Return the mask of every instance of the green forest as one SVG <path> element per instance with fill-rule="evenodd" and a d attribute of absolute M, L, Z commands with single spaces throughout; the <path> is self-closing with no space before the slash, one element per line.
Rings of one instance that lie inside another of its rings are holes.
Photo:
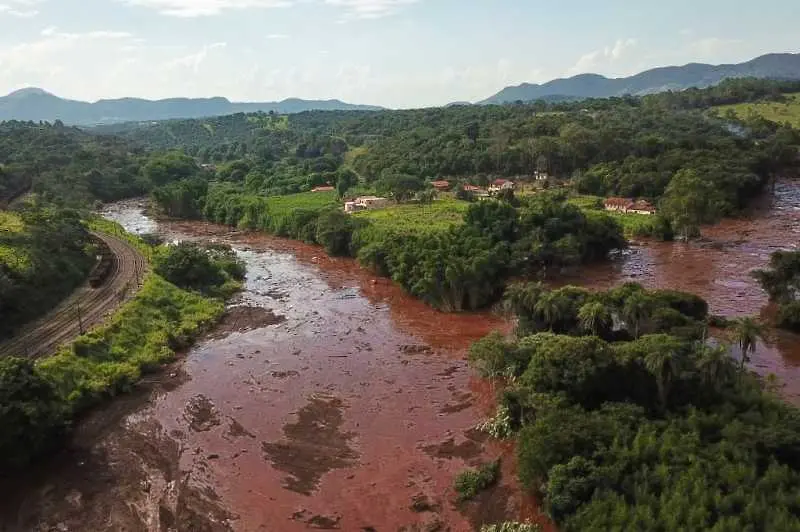
<path fill-rule="evenodd" d="M 21 325 L 52 308 L 63 298 L 84 281 L 95 261 L 95 246 L 77 211 L 51 206 L 31 204 L 12 213 L 0 211 L 0 339 L 5 338 Z"/>
<path fill-rule="evenodd" d="M 513 339 L 495 333 L 474 344 L 470 356 L 475 367 L 488 378 L 503 378 L 507 384 L 496 416 L 481 427 L 498 438 L 516 438 L 520 480 L 525 488 L 543 500 L 545 510 L 562 531 L 628 530 L 657 531 L 692 530 L 738 531 L 745 530 L 800 530 L 800 453 L 800 417 L 796 408 L 784 403 L 758 378 L 748 372 L 744 362 L 760 336 L 758 325 L 747 317 L 732 324 L 740 360 L 730 357 L 729 347 L 705 343 L 707 304 L 697 296 L 669 291 L 648 291 L 632 283 L 594 294 L 573 286 L 551 291 L 536 283 L 510 286 L 507 295 L 508 308 L 517 316 L 518 326 Z"/>

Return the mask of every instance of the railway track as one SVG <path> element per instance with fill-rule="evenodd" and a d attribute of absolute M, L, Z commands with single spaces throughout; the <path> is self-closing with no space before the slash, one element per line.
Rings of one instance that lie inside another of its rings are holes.
<path fill-rule="evenodd" d="M 139 289 L 147 268 L 147 261 L 138 251 L 125 241 L 103 233 L 93 232 L 94 236 L 106 243 L 113 256 L 105 281 L 96 288 L 91 287 L 88 280 L 49 313 L 24 327 L 16 336 L 0 344 L 0 356 L 16 356 L 38 358 L 50 355 L 56 352 L 59 347 L 101 323 L 122 304 L 133 296 Z"/>

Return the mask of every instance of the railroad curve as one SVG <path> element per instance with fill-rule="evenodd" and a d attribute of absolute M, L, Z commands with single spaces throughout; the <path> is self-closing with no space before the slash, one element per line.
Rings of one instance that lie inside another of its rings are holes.
<path fill-rule="evenodd" d="M 144 256 L 130 244 L 119 238 L 101 232 L 91 232 L 94 236 L 104 241 L 109 247 L 113 255 L 111 270 L 103 284 L 96 288 L 90 288 L 88 280 L 50 312 L 26 326 L 12 338 L 0 344 L 0 356 L 16 356 L 38 358 L 52 354 L 61 346 L 101 323 L 116 309 L 135 294 L 141 286 L 147 267 L 147 262 Z"/>

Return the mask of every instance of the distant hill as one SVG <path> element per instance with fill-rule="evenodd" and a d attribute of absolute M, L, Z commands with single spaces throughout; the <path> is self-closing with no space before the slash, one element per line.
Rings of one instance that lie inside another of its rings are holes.
<path fill-rule="evenodd" d="M 786 54 L 765 55 L 744 63 L 737 64 L 715 65 L 692 63 L 687 65 L 656 68 L 629 77 L 612 79 L 596 74 L 583 74 L 564 79 L 557 79 L 540 85 L 526 83 L 516 86 L 508 87 L 479 104 L 500 104 L 518 101 L 551 100 L 558 98 L 572 99 L 577 98 L 598 98 L 627 95 L 641 95 L 672 90 L 681 90 L 693 87 L 703 88 L 715 85 L 728 78 L 752 77 L 778 79 L 800 79 L 800 54 Z"/>
<path fill-rule="evenodd" d="M 199 118 L 244 112 L 248 113 L 260 111 L 282 113 L 295 113 L 311 110 L 379 110 L 381 107 L 349 104 L 336 100 L 303 100 L 294 98 L 276 102 L 235 103 L 221 97 L 196 99 L 188 98 L 174 98 L 155 101 L 135 98 L 100 100 L 94 103 L 64 99 L 37 88 L 26 88 L 0 98 L 0 120 L 45 121 L 60 120 L 69 125 L 86 125 L 163 120 L 181 118 Z"/>

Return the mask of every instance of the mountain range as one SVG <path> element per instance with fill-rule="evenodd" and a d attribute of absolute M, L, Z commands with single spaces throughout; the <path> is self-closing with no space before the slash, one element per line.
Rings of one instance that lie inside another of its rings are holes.
<path fill-rule="evenodd" d="M 656 68 L 628 77 L 620 78 L 609 78 L 595 74 L 582 74 L 564 79 L 558 79 L 542 84 L 530 84 L 526 83 L 516 86 L 507 87 L 479 104 L 498 104 L 538 100 L 598 98 L 627 95 L 641 95 L 674 90 L 682 90 L 693 87 L 702 88 L 715 85 L 726 79 L 748 77 L 779 79 L 800 79 L 800 54 L 783 53 L 785 54 L 767 54 L 743 63 L 715 65 L 695 63 L 685 65 Z"/>
<path fill-rule="evenodd" d="M 0 98 L 0 120 L 49 121 L 59 120 L 70 125 L 91 125 L 126 122 L 150 121 L 183 118 L 195 118 L 262 111 L 281 113 L 296 113 L 309 110 L 380 110 L 382 107 L 349 104 L 336 100 L 306 100 L 291 98 L 278 102 L 232 102 L 225 98 L 176 98 L 157 100 L 130 98 L 100 100 L 93 103 L 64 99 L 38 88 L 25 88 Z"/>
<path fill-rule="evenodd" d="M 271 111 L 284 114 L 313 110 L 381 110 L 376 106 L 349 104 L 338 100 L 306 100 L 291 98 L 278 102 L 232 102 L 225 98 L 176 98 L 160 100 L 129 98 L 100 100 L 93 103 L 64 99 L 38 88 L 26 88 L 0 98 L 0 120 L 51 121 L 58 119 L 70 125 L 93 125 L 126 122 L 137 122 L 184 118 L 197 118 L 246 112 Z M 595 74 L 582 74 L 541 84 L 523 84 L 506 88 L 478 104 L 499 104 L 539 100 L 557 101 L 630 95 L 640 95 L 672 90 L 682 90 L 692 87 L 709 87 L 729 78 L 751 77 L 779 79 L 800 79 L 800 54 L 783 53 L 765 55 L 743 63 L 716 65 L 693 63 L 682 66 L 655 68 L 626 78 L 609 78 Z M 457 102 L 450 105 L 470 105 L 469 102 Z"/>

